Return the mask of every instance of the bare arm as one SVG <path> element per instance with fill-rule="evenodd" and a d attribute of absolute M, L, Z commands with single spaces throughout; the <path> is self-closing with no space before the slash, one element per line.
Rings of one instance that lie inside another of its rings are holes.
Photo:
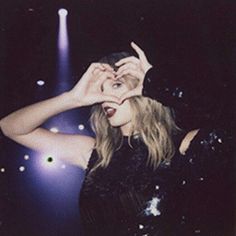
<path fill-rule="evenodd" d="M 15 141 L 25 146 L 37 151 L 55 156 L 72 164 L 85 168 L 87 160 L 92 150 L 94 143 L 93 138 L 81 135 L 55 134 L 45 129 L 38 127 L 49 118 L 62 112 L 73 108 L 80 107 L 80 105 L 76 103 L 69 93 L 63 93 L 62 95 L 31 105 L 21 109 L 7 116 L 0 121 L 0 127 L 5 135 Z"/>
<path fill-rule="evenodd" d="M 34 104 L 23 108 L 17 111 L 12 113 L 4 118 L 0 121 L 2 132 L 7 136 L 11 137 L 17 135 L 24 135 L 29 133 L 43 123 L 49 118 L 67 110 L 75 108 L 80 106 L 72 99 L 69 93 L 64 93 L 60 95 Z"/>
<path fill-rule="evenodd" d="M 39 127 L 44 122 L 51 117 L 67 110 L 81 107 L 104 101 L 104 100 L 117 101 L 117 99 L 113 97 L 109 97 L 101 93 L 100 85 L 108 76 L 112 76 L 110 72 L 105 72 L 105 69 L 99 64 L 92 64 L 87 71 L 73 89 L 58 96 L 23 108 L 7 116 L 0 121 L 0 127 L 5 135 L 15 141 L 23 145 L 43 153 L 49 153 L 58 157 L 68 162 L 85 168 L 95 143 L 94 139 L 90 137 L 82 135 L 73 135 L 54 133 Z"/>

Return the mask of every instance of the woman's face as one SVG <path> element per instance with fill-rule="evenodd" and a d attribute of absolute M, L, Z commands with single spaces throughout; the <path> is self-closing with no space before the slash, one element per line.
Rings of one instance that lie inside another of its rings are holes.
<path fill-rule="evenodd" d="M 110 123 L 113 127 L 120 127 L 124 135 L 128 135 L 130 130 L 132 115 L 132 111 L 130 103 L 128 99 L 126 99 L 123 103 L 119 105 L 119 104 L 112 102 L 106 102 L 102 103 L 102 107 Z M 116 81 L 109 78 L 103 83 L 103 93 L 109 95 L 113 95 L 119 97 L 121 97 L 124 93 L 128 92 L 129 89 L 123 78 L 116 80 Z"/>

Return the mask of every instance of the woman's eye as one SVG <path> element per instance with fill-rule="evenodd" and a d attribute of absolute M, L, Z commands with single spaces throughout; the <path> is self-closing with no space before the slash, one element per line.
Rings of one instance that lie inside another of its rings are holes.
<path fill-rule="evenodd" d="M 115 83 L 111 86 L 114 88 L 117 88 L 121 86 L 123 84 L 121 83 Z"/>

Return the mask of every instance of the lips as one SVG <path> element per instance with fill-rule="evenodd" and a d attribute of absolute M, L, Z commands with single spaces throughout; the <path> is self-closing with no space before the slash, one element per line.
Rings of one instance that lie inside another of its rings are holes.
<path fill-rule="evenodd" d="M 116 109 L 112 107 L 107 106 L 105 107 L 104 108 L 105 113 L 108 118 L 112 117 L 115 113 L 116 111 Z"/>

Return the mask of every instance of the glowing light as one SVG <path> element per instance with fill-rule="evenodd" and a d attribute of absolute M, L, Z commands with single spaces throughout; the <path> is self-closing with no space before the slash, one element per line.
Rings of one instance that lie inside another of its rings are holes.
<path fill-rule="evenodd" d="M 69 41 L 67 25 L 67 15 L 68 13 L 66 9 L 61 9 L 58 11 L 59 17 L 58 40 L 58 67 L 57 74 L 59 81 L 58 85 L 57 86 L 57 92 L 62 92 L 68 90 L 70 87 L 67 79 L 71 77 L 69 58 Z"/>
<path fill-rule="evenodd" d="M 38 80 L 37 83 L 38 86 L 43 86 L 45 83 L 46 82 L 42 80 Z"/>
<path fill-rule="evenodd" d="M 143 229 L 145 227 L 141 224 L 139 224 L 139 229 Z"/>
<path fill-rule="evenodd" d="M 63 9 L 59 9 L 58 12 L 59 16 L 60 16 L 64 17 L 68 15 L 68 11 L 66 9 L 62 8 Z"/>
<path fill-rule="evenodd" d="M 58 159 L 53 155 L 49 154 L 44 154 L 46 155 L 40 157 L 38 161 L 40 162 L 39 165 L 40 167 L 41 165 L 41 170 L 45 171 L 46 170 L 55 171 L 53 170 L 59 169 L 60 166 L 58 165 L 60 164 Z"/>
<path fill-rule="evenodd" d="M 19 169 L 20 172 L 24 172 L 25 171 L 25 167 L 24 166 L 20 166 Z"/>
<path fill-rule="evenodd" d="M 53 127 L 49 130 L 54 133 L 58 133 L 59 132 L 58 128 L 54 127 Z"/>
<path fill-rule="evenodd" d="M 68 45 L 68 41 L 67 24 L 66 20 L 67 10 L 65 9 L 61 9 L 58 11 L 59 17 L 59 34 L 58 43 L 59 49 L 63 51 L 64 53 L 63 57 L 67 55 Z"/>
<path fill-rule="evenodd" d="M 148 207 L 145 210 L 145 214 L 148 215 L 152 215 L 157 216 L 161 214 L 161 213 L 158 209 L 158 205 L 160 201 L 160 199 L 156 197 L 152 198 L 148 203 Z"/>
<path fill-rule="evenodd" d="M 63 169 L 67 168 L 66 167 L 66 165 L 64 164 L 60 167 Z"/>
<path fill-rule="evenodd" d="M 220 138 L 218 138 L 218 142 L 221 143 L 222 143 L 222 139 Z"/>
<path fill-rule="evenodd" d="M 42 176 L 51 176 L 60 175 L 62 171 L 62 166 L 64 163 L 58 158 L 58 154 L 56 152 L 54 152 L 49 153 L 39 153 L 35 159 L 35 161 L 31 164 L 33 164 L 36 171 Z"/>
<path fill-rule="evenodd" d="M 27 155 L 24 155 L 24 159 L 27 160 L 29 160 L 30 156 L 29 158 L 29 155 L 25 154 Z"/>
<path fill-rule="evenodd" d="M 78 125 L 78 129 L 80 130 L 84 130 L 84 128 L 85 128 L 83 124 L 79 124 L 81 125 Z"/>
<path fill-rule="evenodd" d="M 5 172 L 5 168 L 1 168 L 0 170 L 3 174 Z"/>
<path fill-rule="evenodd" d="M 49 162 L 53 162 L 53 158 L 52 157 L 48 157 L 47 160 Z"/>

